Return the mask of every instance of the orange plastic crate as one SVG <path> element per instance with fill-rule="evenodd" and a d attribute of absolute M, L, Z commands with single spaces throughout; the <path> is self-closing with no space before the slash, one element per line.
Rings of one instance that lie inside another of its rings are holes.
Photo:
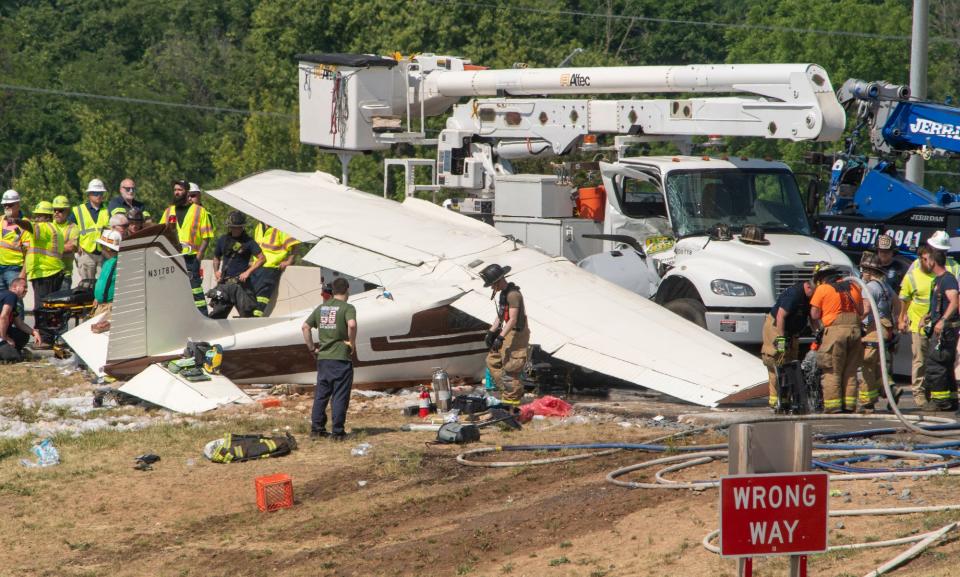
<path fill-rule="evenodd" d="M 292 481 L 290 475 L 279 473 L 277 474 L 255 478 L 255 484 L 258 510 L 263 511 L 274 511 L 279 509 L 292 507 L 294 503 Z"/>

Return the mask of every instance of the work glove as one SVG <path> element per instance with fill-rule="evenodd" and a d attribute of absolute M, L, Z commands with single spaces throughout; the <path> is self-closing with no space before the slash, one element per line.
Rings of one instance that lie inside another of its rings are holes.
<path fill-rule="evenodd" d="M 497 335 L 492 342 L 490 349 L 491 352 L 499 352 L 503 345 L 504 340 L 502 336 Z"/>
<path fill-rule="evenodd" d="M 488 331 L 485 337 L 485 345 L 488 349 L 492 348 L 493 343 L 496 337 L 497 337 L 497 333 L 493 331 Z"/>
<path fill-rule="evenodd" d="M 787 349 L 787 338 L 783 336 L 779 336 L 774 339 L 773 343 L 775 350 L 779 353 L 785 353 Z"/>
<path fill-rule="evenodd" d="M 780 336 L 782 337 L 776 337 L 773 342 L 774 349 L 773 360 L 774 365 L 778 367 L 782 366 L 784 363 L 786 355 L 787 343 L 787 338 Z"/>

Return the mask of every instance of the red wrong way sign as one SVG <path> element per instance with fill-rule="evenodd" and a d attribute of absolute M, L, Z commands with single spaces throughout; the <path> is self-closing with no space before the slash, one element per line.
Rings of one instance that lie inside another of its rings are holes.
<path fill-rule="evenodd" d="M 739 557 L 816 553 L 827 550 L 828 474 L 824 472 L 807 472 L 803 473 L 743 475 L 722 477 L 720 490 L 721 528 L 720 539 L 721 555 Z"/>

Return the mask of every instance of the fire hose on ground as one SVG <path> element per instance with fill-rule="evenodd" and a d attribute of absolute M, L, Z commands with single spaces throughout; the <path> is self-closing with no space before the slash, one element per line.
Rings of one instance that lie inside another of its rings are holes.
<path fill-rule="evenodd" d="M 878 344 L 883 389 L 893 415 L 863 414 L 793 415 L 788 419 L 773 415 L 751 418 L 738 423 L 748 424 L 789 420 L 800 421 L 857 420 L 897 420 L 899 426 L 817 436 L 819 441 L 833 441 L 892 434 L 905 431 L 924 436 L 956 439 L 940 443 L 909 445 L 848 444 L 820 443 L 814 445 L 813 467 L 832 471 L 830 481 L 846 481 L 909 476 L 913 478 L 960 474 L 960 450 L 951 449 L 960 446 L 960 424 L 951 419 L 932 416 L 903 415 L 892 392 L 887 365 L 886 344 L 881 340 Z M 729 424 L 700 428 L 664 436 L 642 443 L 604 443 L 519 445 L 478 448 L 461 453 L 456 458 L 457 462 L 466 466 L 499 468 L 553 464 L 604 456 L 627 450 L 680 453 L 616 469 L 607 474 L 606 481 L 627 488 L 686 490 L 700 491 L 719 486 L 719 481 L 674 481 L 667 478 L 667 474 L 728 457 L 727 444 L 677 446 L 662 443 L 693 434 L 726 428 Z M 898 539 L 831 546 L 829 551 L 884 547 L 915 543 L 912 547 L 870 573 L 866 577 L 882 575 L 919 554 L 957 526 L 951 523 L 935 531 Z M 841 510 L 829 511 L 831 517 L 911 514 L 960 510 L 960 503 L 919 507 Z M 577 450 L 591 452 L 521 461 L 475 461 L 472 457 L 483 454 L 506 452 L 548 451 Z M 890 457 L 927 463 L 912 467 L 883 468 L 855 467 L 851 463 Z M 654 474 L 654 482 L 638 482 L 621 480 L 622 475 L 662 465 Z M 865 283 L 855 276 L 846 279 L 858 283 L 869 303 L 875 326 L 881 327 L 879 310 Z M 720 533 L 717 529 L 703 538 L 703 545 L 709 552 L 721 552 L 711 541 Z M 824 458 L 845 457 L 837 460 L 824 460 Z"/>

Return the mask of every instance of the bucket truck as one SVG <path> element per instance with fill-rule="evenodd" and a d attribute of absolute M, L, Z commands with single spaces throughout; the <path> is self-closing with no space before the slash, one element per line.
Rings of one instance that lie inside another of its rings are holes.
<path fill-rule="evenodd" d="M 845 107 L 855 110 L 857 122 L 842 152 L 834 156 L 810 155 L 810 161 L 831 166 L 831 177 L 823 199 L 824 213 L 818 216 L 818 227 L 822 238 L 854 257 L 874 244 L 879 233 L 893 237 L 902 258 L 911 260 L 916 257 L 917 248 L 936 230 L 945 230 L 954 238 L 960 230 L 960 196 L 941 188 L 934 192 L 906 180 L 897 167 L 897 158 L 917 154 L 926 159 L 937 157 L 954 158 L 960 156 L 960 109 L 931 102 L 911 100 L 909 86 L 850 79 L 839 89 L 838 98 Z M 856 150 L 861 130 L 868 130 L 871 144 L 878 157 L 873 158 Z"/>
<path fill-rule="evenodd" d="M 813 237 L 794 176 L 786 164 L 769 160 L 680 156 L 625 156 L 631 143 L 715 135 L 803 140 L 836 140 L 842 135 L 846 118 L 824 69 L 814 64 L 713 65 L 489 70 L 458 57 L 423 54 L 409 58 L 335 54 L 299 55 L 301 141 L 339 153 L 347 180 L 349 159 L 353 154 L 386 150 L 399 142 L 437 147 L 435 159 L 385 159 L 385 174 L 394 165 L 404 169 L 406 194 L 460 188 L 467 196 L 459 205 L 461 211 L 491 221 L 501 232 L 550 255 L 571 259 L 587 270 L 652 299 L 684 317 L 735 343 L 760 343 L 763 320 L 779 293 L 794 283 L 810 278 L 815 263 L 826 260 L 850 271 L 853 267 L 843 252 Z M 574 191 L 564 174 L 517 174 L 515 160 L 545 158 L 599 150 L 597 136 L 614 139 L 609 160 L 580 166 L 598 174 L 602 185 Z M 427 128 L 427 118 L 448 114 L 444 128 L 435 136 Z M 417 183 L 414 174 L 421 165 L 434 170 L 429 183 Z M 672 94 L 672 98 L 610 99 L 615 94 L 647 95 Z M 741 235 L 746 226 L 756 235 Z"/>

